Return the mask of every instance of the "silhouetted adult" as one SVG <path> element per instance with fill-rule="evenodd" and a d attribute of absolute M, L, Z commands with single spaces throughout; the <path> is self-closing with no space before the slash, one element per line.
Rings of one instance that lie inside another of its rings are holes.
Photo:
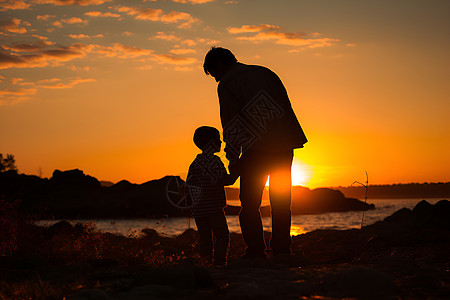
<path fill-rule="evenodd" d="M 260 212 L 263 191 L 268 177 L 270 174 L 269 194 L 272 216 L 272 233 L 270 245 L 274 254 L 290 254 L 292 241 L 290 235 L 291 217 L 291 169 L 293 157 L 293 149 L 303 147 L 307 140 L 293 110 L 285 88 L 278 76 L 266 67 L 244 64 L 237 61 L 234 55 L 230 50 L 219 47 L 212 47 L 205 57 L 203 68 L 206 74 L 213 76 L 218 83 L 218 94 L 220 106 L 220 114 L 223 130 L 226 156 L 230 163 L 229 170 L 240 174 L 240 199 L 242 208 L 239 216 L 241 229 L 247 248 L 243 258 L 266 258 L 266 249 Z"/>

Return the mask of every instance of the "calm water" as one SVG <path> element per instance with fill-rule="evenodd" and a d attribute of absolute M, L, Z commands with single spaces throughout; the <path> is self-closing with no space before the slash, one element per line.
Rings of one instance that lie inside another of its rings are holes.
<path fill-rule="evenodd" d="M 416 199 L 369 199 L 368 202 L 375 205 L 375 209 L 370 211 L 360 212 L 329 213 L 314 215 L 300 215 L 292 216 L 292 227 L 291 231 L 292 235 L 296 235 L 312 231 L 318 229 L 336 229 L 340 230 L 356 228 L 360 228 L 362 219 L 364 214 L 364 225 L 369 225 L 382 220 L 402 208 L 411 208 L 424 199 L 418 198 Z M 127 236 L 139 236 L 143 228 L 153 228 L 161 234 L 171 236 L 180 234 L 189 228 L 197 229 L 194 219 L 184 218 L 143 219 L 121 220 L 71 220 L 72 225 L 79 222 L 86 223 L 90 223 L 101 231 L 121 234 Z M 238 216 L 227 216 L 228 224 L 230 231 L 240 233 L 240 229 Z M 263 219 L 264 230 L 271 231 L 271 220 L 269 216 Z M 38 225 L 50 226 L 60 220 L 52 220 L 50 221 L 40 221 Z M 426 199 L 429 203 L 434 204 L 442 199 Z M 232 201 L 228 204 L 237 205 L 238 203 Z"/>

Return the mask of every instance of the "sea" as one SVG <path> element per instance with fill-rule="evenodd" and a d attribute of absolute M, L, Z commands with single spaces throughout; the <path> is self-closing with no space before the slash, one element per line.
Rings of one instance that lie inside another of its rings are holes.
<path fill-rule="evenodd" d="M 375 209 L 367 211 L 336 212 L 308 215 L 292 215 L 291 235 L 298 235 L 320 229 L 333 229 L 337 230 L 356 229 L 381 221 L 395 212 L 403 208 L 413 209 L 420 201 L 425 200 L 431 204 L 435 204 L 443 198 L 431 198 L 427 199 L 417 198 L 412 199 L 370 199 L 366 202 L 375 205 Z M 156 230 L 161 236 L 175 236 L 181 234 L 191 228 L 197 230 L 194 218 L 183 217 L 171 218 L 146 219 L 91 219 L 67 220 L 72 224 L 82 223 L 91 226 L 100 231 L 123 235 L 129 237 L 138 237 L 142 234 L 142 230 L 147 228 Z M 238 216 L 227 216 L 228 227 L 231 232 L 241 233 Z M 264 230 L 271 231 L 271 217 L 262 217 Z M 50 226 L 62 220 L 40 220 L 37 225 L 46 226 Z M 228 201 L 228 205 L 239 205 L 239 201 Z"/>

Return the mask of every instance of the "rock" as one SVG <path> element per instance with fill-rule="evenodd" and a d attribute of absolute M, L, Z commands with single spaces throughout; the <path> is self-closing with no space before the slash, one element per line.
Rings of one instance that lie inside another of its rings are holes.
<path fill-rule="evenodd" d="M 50 238 L 51 238 L 56 235 L 72 235 L 77 231 L 69 222 L 64 220 L 54 224 L 49 227 L 46 231 L 46 235 Z"/>

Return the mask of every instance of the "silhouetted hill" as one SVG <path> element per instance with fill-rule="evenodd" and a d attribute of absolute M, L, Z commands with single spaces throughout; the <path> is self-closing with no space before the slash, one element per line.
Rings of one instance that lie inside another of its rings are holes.
<path fill-rule="evenodd" d="M 368 197 L 377 199 L 378 198 L 392 199 L 399 198 L 450 198 L 450 182 L 445 183 L 414 183 L 404 184 L 382 185 L 370 185 L 368 189 Z M 336 189 L 340 190 L 347 197 L 364 198 L 365 188 L 362 186 L 352 186 L 348 187 L 337 187 Z"/>
<path fill-rule="evenodd" d="M 55 170 L 51 178 L 47 179 L 13 172 L 0 172 L 0 194 L 2 199 L 19 203 L 21 209 L 37 215 L 41 218 L 142 218 L 150 217 L 181 216 L 189 215 L 189 210 L 185 208 L 184 186 L 185 182 L 178 177 L 172 176 L 167 176 L 157 180 L 153 180 L 140 184 L 134 184 L 124 180 L 109 186 L 102 185 L 96 178 L 85 174 L 79 169 L 65 171 Z M 312 190 L 302 187 L 294 187 L 292 195 L 292 214 L 315 214 L 319 213 L 374 209 L 374 206 L 355 199 L 345 197 L 340 191 L 326 188 Z M 226 188 L 227 199 L 238 199 L 240 189 Z M 239 214 L 240 206 L 230 206 L 226 210 L 227 214 L 234 215 Z M 270 207 L 261 207 L 262 215 L 270 215 Z"/>

